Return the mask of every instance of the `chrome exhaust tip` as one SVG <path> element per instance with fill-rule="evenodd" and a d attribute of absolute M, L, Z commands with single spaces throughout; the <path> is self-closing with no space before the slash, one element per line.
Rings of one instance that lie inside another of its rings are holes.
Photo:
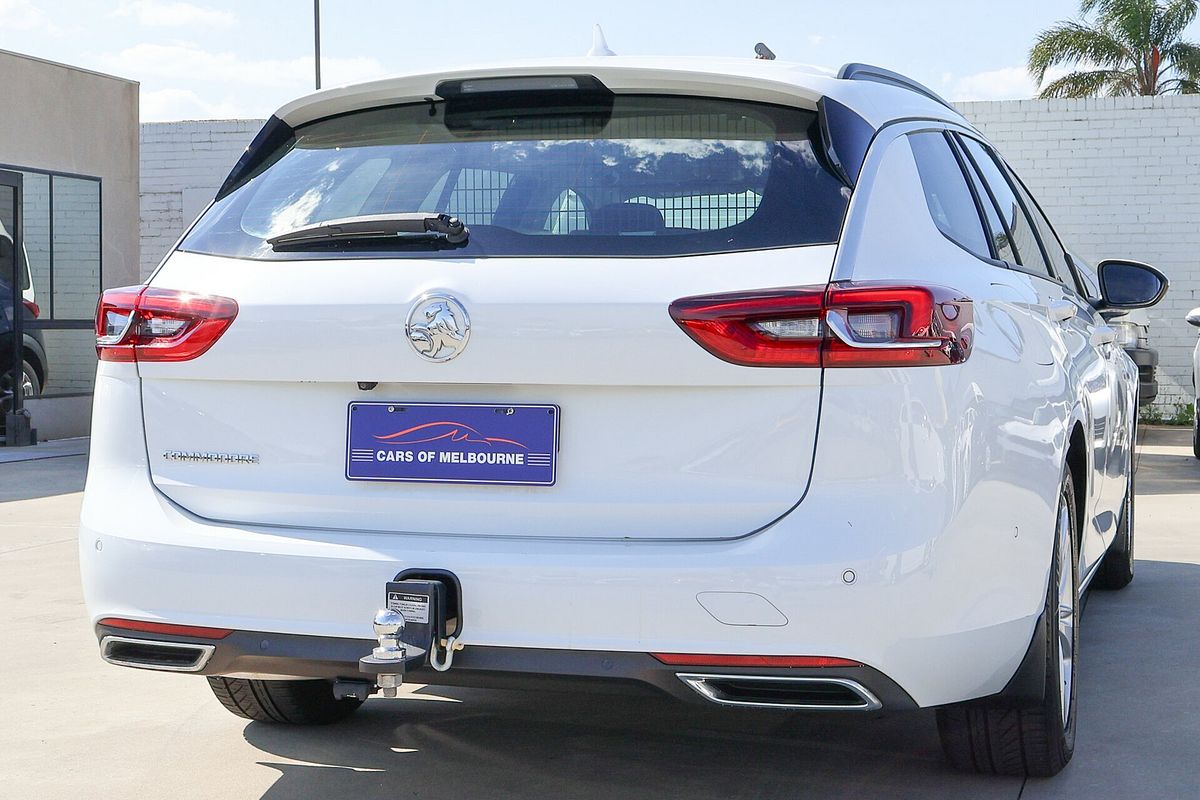
<path fill-rule="evenodd" d="M 882 704 L 872 692 L 854 680 L 838 677 L 806 677 L 721 674 L 677 673 L 677 677 L 708 701 L 721 705 L 747 707 L 826 711 L 875 711 L 882 708 Z"/>
<path fill-rule="evenodd" d="M 203 669 L 215 651 L 215 645 L 140 639 L 109 635 L 101 639 L 101 655 L 104 661 L 120 666 L 176 672 L 196 672 Z"/>

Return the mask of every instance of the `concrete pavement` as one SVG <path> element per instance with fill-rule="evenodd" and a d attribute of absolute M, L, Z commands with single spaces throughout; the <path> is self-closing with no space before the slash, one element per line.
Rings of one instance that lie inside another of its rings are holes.
<path fill-rule="evenodd" d="M 503 798 L 793 798 L 1200 798 L 1200 682 L 1196 681 L 1200 649 L 1200 463 L 1191 457 L 1188 431 L 1148 428 L 1141 450 L 1138 478 L 1137 578 L 1123 593 L 1092 593 L 1083 619 L 1079 737 L 1074 761 L 1058 779 L 1025 781 L 958 774 L 943 765 L 931 711 L 873 718 L 706 709 L 659 699 L 410 688 L 400 700 L 373 699 L 350 721 L 323 729 L 286 729 L 245 722 L 222 710 L 202 679 L 118 668 L 101 663 L 79 594 L 75 532 L 86 457 L 70 456 L 0 465 L 0 726 L 0 798 Z"/>

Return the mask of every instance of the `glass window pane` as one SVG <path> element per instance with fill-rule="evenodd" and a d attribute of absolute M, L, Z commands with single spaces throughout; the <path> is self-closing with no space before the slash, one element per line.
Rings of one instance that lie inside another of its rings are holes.
<path fill-rule="evenodd" d="M 46 174 L 25 172 L 23 176 L 23 200 L 22 205 L 23 241 L 30 285 L 26 287 L 26 299 L 38 304 L 40 308 L 40 319 L 50 318 L 50 283 L 51 261 L 50 232 L 50 177 Z"/>
<path fill-rule="evenodd" d="M 463 107 L 454 113 L 446 103 L 397 106 L 352 113 L 305 125 L 267 168 L 210 208 L 181 246 L 184 250 L 263 259 L 309 258 L 315 253 L 420 259 L 519 256 L 673 256 L 836 242 L 850 192 L 827 168 L 811 138 L 815 113 L 729 99 L 616 95 L 611 108 L 598 115 L 593 100 L 581 97 L 579 107 Z M 362 214 L 441 212 L 457 216 L 471 228 L 470 239 L 460 248 L 414 247 L 414 242 L 391 237 L 357 241 L 354 246 L 273 249 L 265 240 L 292 229 L 336 219 L 355 207 Z"/>
<path fill-rule="evenodd" d="M 53 176 L 51 180 L 53 215 L 52 245 L 53 249 L 53 315 L 55 319 L 89 319 L 93 317 L 100 284 L 100 183 L 92 180 Z"/>
<path fill-rule="evenodd" d="M 942 133 L 920 133 L 909 136 L 909 143 L 912 148 L 929 210 L 939 230 L 950 239 L 976 255 L 986 258 L 991 257 L 984 228 L 973 198 L 957 160 Z"/>
<path fill-rule="evenodd" d="M 1020 180 L 1006 163 L 1006 169 L 1037 230 L 1051 264 L 1053 272 L 1064 282 L 1072 282 L 1072 274 L 1066 258 L 1065 249 L 1055 233 L 1050 223 Z"/>
<path fill-rule="evenodd" d="M 977 141 L 966 137 L 960 137 L 980 172 L 983 179 L 992 193 L 1004 222 L 1010 234 L 1018 263 L 1030 270 L 1045 275 L 1051 275 L 1050 268 L 1041 251 L 1032 223 L 1026 215 L 1015 192 L 990 151 Z"/>

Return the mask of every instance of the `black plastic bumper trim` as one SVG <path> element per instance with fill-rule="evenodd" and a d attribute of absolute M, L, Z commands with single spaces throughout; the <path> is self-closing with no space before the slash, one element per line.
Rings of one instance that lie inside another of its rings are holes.
<path fill-rule="evenodd" d="M 423 684 L 467 687 L 547 691 L 580 691 L 618 693 L 660 691 L 687 702 L 708 704 L 678 677 L 678 672 L 774 676 L 845 678 L 862 685 L 878 698 L 885 711 L 915 710 L 918 705 L 899 685 L 872 667 L 755 669 L 668 667 L 645 653 L 500 647 L 470 645 L 455 654 L 452 669 L 442 673 L 429 668 L 408 671 L 406 681 Z M 146 635 L 147 639 L 217 645 L 212 655 L 198 675 L 248 674 L 287 677 L 364 680 L 357 661 L 378 643 L 368 640 L 236 631 L 222 640 L 202 640 L 178 636 Z M 131 632 L 96 626 L 98 639 L 116 633 L 129 636 Z"/>

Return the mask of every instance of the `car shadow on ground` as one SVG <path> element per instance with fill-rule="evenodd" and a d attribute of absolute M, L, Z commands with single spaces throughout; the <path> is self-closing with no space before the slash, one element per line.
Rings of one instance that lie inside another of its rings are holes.
<path fill-rule="evenodd" d="M 1191 430 L 1187 428 L 1142 426 L 1139 430 L 1139 438 L 1136 459 L 1137 494 L 1145 495 L 1195 494 L 1200 487 L 1200 461 L 1193 456 L 1191 445 Z"/>
<path fill-rule="evenodd" d="M 23 461 L 0 462 L 0 502 L 27 500 L 82 492 L 85 480 L 88 462 L 87 455 L 71 455 Z"/>
<path fill-rule="evenodd" d="M 933 712 L 854 716 L 712 709 L 656 697 L 542 694 L 427 687 L 405 700 L 370 700 L 355 719 L 327 728 L 293 729 L 250 723 L 243 730 L 248 742 L 268 756 L 259 762 L 280 774 L 264 798 L 525 797 L 669 797 L 712 798 L 820 796 L 824 798 L 1153 797 L 1196 797 L 1195 764 L 1200 763 L 1200 692 L 1193 678 L 1200 639 L 1194 611 L 1200 604 L 1200 565 L 1141 561 L 1135 583 L 1119 593 L 1092 592 L 1085 615 L 1080 680 L 1080 735 L 1074 762 L 1055 779 L 1023 781 L 955 773 L 942 762 Z"/>

